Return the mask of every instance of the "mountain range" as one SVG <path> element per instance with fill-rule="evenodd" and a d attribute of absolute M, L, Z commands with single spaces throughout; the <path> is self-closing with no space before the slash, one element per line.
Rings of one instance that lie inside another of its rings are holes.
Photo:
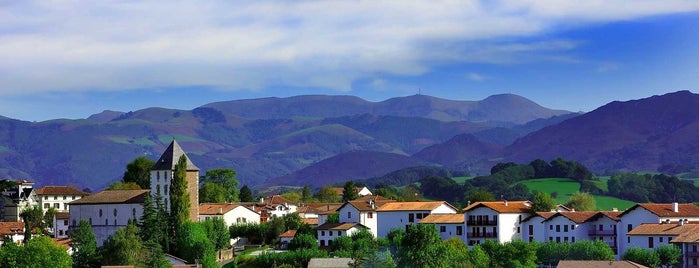
<path fill-rule="evenodd" d="M 39 185 L 64 184 L 100 189 L 121 178 L 127 163 L 140 155 L 155 159 L 172 139 L 176 139 L 202 171 L 214 168 L 231 168 L 237 171 L 239 182 L 252 186 L 293 185 L 309 184 L 314 186 L 379 176 L 397 169 L 419 165 L 436 165 L 472 173 L 486 173 L 494 163 L 505 161 L 527 162 L 537 158 L 549 160 L 558 156 L 582 162 L 597 172 L 612 170 L 654 170 L 665 163 L 699 166 L 697 124 L 699 97 L 688 90 L 640 100 L 611 103 L 585 114 L 548 109 L 520 96 L 509 94 L 494 95 L 480 101 L 454 101 L 422 95 L 395 98 L 379 102 L 372 102 L 351 96 L 304 96 L 226 101 L 206 104 L 192 110 L 152 108 L 129 112 L 107 111 L 79 120 L 58 119 L 41 122 L 30 122 L 0 117 L 0 177 L 35 180 Z"/>

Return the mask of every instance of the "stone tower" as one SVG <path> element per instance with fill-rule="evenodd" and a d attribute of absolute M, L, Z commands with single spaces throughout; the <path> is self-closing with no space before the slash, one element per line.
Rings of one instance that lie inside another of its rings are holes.
<path fill-rule="evenodd" d="M 174 175 L 175 167 L 180 157 L 183 155 L 187 157 L 187 173 L 186 177 L 187 185 L 187 189 L 190 199 L 190 220 L 197 222 L 199 214 L 198 208 L 199 204 L 198 199 L 199 169 L 186 154 L 174 139 L 150 171 L 150 186 L 151 194 L 154 198 L 159 192 L 162 197 L 165 208 L 169 212 L 170 193 L 170 189 Z"/>

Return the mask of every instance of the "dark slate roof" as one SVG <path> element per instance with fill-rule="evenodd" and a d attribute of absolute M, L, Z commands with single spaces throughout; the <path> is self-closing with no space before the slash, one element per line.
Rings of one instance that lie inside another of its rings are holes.
<path fill-rule="evenodd" d="M 160 158 L 150 170 L 174 170 L 179 158 L 184 154 L 187 158 L 187 171 L 199 171 L 199 168 L 193 164 L 191 160 L 184 151 L 174 139 L 164 152 Z"/>

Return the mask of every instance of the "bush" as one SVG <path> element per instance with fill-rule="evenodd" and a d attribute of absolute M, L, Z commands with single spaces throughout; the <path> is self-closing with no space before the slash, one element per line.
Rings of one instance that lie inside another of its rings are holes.
<path fill-rule="evenodd" d="M 289 250 L 304 249 L 318 249 L 317 239 L 313 236 L 308 234 L 301 234 L 292 239 L 288 246 Z"/>

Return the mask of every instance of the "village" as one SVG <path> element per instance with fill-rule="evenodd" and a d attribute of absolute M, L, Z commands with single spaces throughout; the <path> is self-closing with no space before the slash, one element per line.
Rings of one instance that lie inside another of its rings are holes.
<path fill-rule="evenodd" d="M 654 249 L 664 245 L 673 245 L 681 249 L 681 267 L 699 267 L 699 207 L 691 203 L 671 203 L 663 204 L 639 203 L 623 211 L 575 211 L 562 205 L 549 212 L 536 212 L 532 210 L 533 202 L 525 200 L 506 200 L 475 202 L 460 210 L 445 201 L 397 201 L 373 194 L 367 187 L 358 187 L 356 191 L 358 198 L 342 203 L 297 203 L 278 195 L 264 197 L 255 202 L 217 203 L 199 203 L 198 196 L 199 167 L 187 159 L 187 175 L 189 198 L 192 205 L 188 212 L 191 221 L 197 222 L 215 218 L 222 219 L 226 227 L 238 225 L 266 223 L 271 219 L 296 214 L 304 224 L 313 228 L 320 249 L 330 249 L 337 237 L 350 236 L 361 231 L 368 231 L 374 238 L 386 238 L 395 229 L 408 230 L 410 226 L 433 225 L 443 240 L 458 239 L 470 248 L 483 244 L 488 240 L 506 244 L 513 241 L 571 243 L 585 240 L 605 242 L 613 251 L 619 266 L 628 263 L 620 258 L 628 248 Z M 13 188 L 2 193 L 4 204 L 0 232 L 5 242 L 22 243 L 26 230 L 21 215 L 22 211 L 36 206 L 45 211 L 55 209 L 50 230 L 50 237 L 72 254 L 69 233 L 77 227 L 80 221 L 87 221 L 94 232 L 98 246 L 102 246 L 108 238 L 131 222 L 142 218 L 147 198 L 161 198 L 167 211 L 175 168 L 179 158 L 187 155 L 174 139 L 151 170 L 151 190 L 107 190 L 91 194 L 69 186 L 45 186 L 35 190 L 34 183 L 22 180 Z M 227 264 L 239 251 L 250 247 L 248 237 L 231 237 L 227 248 L 218 252 L 217 261 Z M 287 249 L 298 230 L 287 230 L 278 237 L 280 250 Z M 166 255 L 171 264 L 186 267 L 191 264 L 176 256 Z M 312 260 L 307 267 L 324 267 L 328 262 Z M 574 261 L 561 261 L 557 267 L 577 267 Z M 334 258 L 336 262 L 348 262 L 343 258 Z M 337 188 L 338 193 L 342 194 L 343 188 Z"/>

